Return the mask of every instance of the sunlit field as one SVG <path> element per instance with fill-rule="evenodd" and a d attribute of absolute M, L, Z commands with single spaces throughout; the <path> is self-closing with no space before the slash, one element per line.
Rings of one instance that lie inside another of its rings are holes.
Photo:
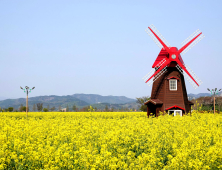
<path fill-rule="evenodd" d="M 25 112 L 21 113 L 17 112 L 4 112 L 0 114 L 0 169 L 144 169 L 222 169 L 222 115 L 209 113 L 199 113 L 193 112 L 193 115 L 171 117 L 167 115 L 156 118 L 147 118 L 146 112 L 40 112 L 30 112 L 27 119 Z"/>

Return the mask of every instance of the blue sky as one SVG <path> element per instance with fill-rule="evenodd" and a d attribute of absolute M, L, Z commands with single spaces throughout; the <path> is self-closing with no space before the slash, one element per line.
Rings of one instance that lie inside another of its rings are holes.
<path fill-rule="evenodd" d="M 22 86 L 37 87 L 29 95 L 29 97 L 44 95 L 69 95 L 77 93 L 123 96 L 132 98 L 150 95 L 152 86 L 148 86 L 142 79 L 151 69 L 152 65 L 159 53 L 160 49 L 146 33 L 145 30 L 149 25 L 153 24 L 172 46 L 180 47 L 182 42 L 196 30 L 200 29 L 206 37 L 183 56 L 184 61 L 196 74 L 203 82 L 199 88 L 195 89 L 186 81 L 187 93 L 203 93 L 207 92 L 206 88 L 222 88 L 221 64 L 222 60 L 221 50 L 222 42 L 222 10 L 221 12 L 222 1 L 195 1 L 191 0 L 177 1 L 140 1 L 119 0 L 105 1 L 59 1 L 55 0 L 51 1 L 36 0 L 30 1 L 0 1 L 0 52 L 1 64 L 0 68 L 1 76 L 1 80 L 0 97 L 11 98 L 16 98 L 25 97 L 24 92 L 18 87 Z"/>

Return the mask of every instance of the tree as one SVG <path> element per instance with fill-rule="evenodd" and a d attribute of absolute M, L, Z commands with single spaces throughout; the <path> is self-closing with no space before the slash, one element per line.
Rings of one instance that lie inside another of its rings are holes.
<path fill-rule="evenodd" d="M 49 103 L 47 106 L 48 112 L 50 110 Z"/>
<path fill-rule="evenodd" d="M 107 104 L 105 107 L 105 112 L 109 112 L 107 111 L 109 110 Z"/>
<path fill-rule="evenodd" d="M 19 111 L 22 112 L 23 104 L 21 104 L 19 108 Z"/>
<path fill-rule="evenodd" d="M 55 106 L 54 106 L 49 110 L 54 111 L 55 111 Z"/>
<path fill-rule="evenodd" d="M 36 106 L 37 105 L 33 104 L 33 109 L 32 109 L 35 113 L 36 109 Z"/>
<path fill-rule="evenodd" d="M 129 110 L 126 106 L 124 109 L 125 112 L 128 112 Z"/>
<path fill-rule="evenodd" d="M 43 109 L 44 112 L 48 112 L 49 110 L 46 108 Z"/>
<path fill-rule="evenodd" d="M 216 98 L 216 102 L 218 106 L 219 114 L 220 112 L 220 111 L 222 103 L 222 96 Z"/>
<path fill-rule="evenodd" d="M 123 106 L 122 105 L 121 108 L 119 109 L 122 113 L 124 110 Z"/>
<path fill-rule="evenodd" d="M 202 111 L 200 110 L 205 110 L 209 111 L 212 110 L 213 104 L 213 98 L 211 96 L 208 96 L 204 97 L 200 97 L 196 99 L 193 99 L 190 101 L 194 103 L 194 105 L 192 105 L 192 110 L 198 110 Z"/>
<path fill-rule="evenodd" d="M 136 97 L 137 101 L 136 101 L 140 106 L 140 110 L 144 112 L 148 111 L 147 110 L 147 106 L 143 104 L 151 98 L 147 96 L 143 96 L 145 97 L 137 98 Z"/>
<path fill-rule="evenodd" d="M 72 108 L 74 112 L 75 111 L 77 110 L 77 109 L 76 105 L 74 104 Z"/>
<path fill-rule="evenodd" d="M 37 109 L 39 112 L 42 111 L 43 107 L 43 103 L 37 103 Z"/>
<path fill-rule="evenodd" d="M 22 112 L 26 112 L 26 106 L 23 106 L 22 108 Z"/>
<path fill-rule="evenodd" d="M 98 110 L 96 106 L 94 110 L 97 111 Z"/>
<path fill-rule="evenodd" d="M 88 112 L 89 107 L 82 107 L 84 108 L 80 109 L 81 112 Z"/>
<path fill-rule="evenodd" d="M 69 107 L 67 103 L 66 112 L 70 111 L 69 110 Z"/>
<path fill-rule="evenodd" d="M 9 107 L 8 110 L 10 112 L 12 112 L 14 108 L 13 107 Z"/>
<path fill-rule="evenodd" d="M 58 110 L 61 111 L 61 106 L 60 104 Z"/>

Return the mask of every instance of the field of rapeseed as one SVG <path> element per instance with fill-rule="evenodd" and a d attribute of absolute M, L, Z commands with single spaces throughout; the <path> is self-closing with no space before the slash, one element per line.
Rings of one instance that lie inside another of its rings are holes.
<path fill-rule="evenodd" d="M 179 116 L 174 117 L 166 115 L 155 118 L 147 118 L 145 112 L 72 112 L 68 112 L 38 113 L 34 112 L 30 113 L 28 119 L 26 119 L 25 113 L 16 113 L 5 112 L 0 114 L 0 169 L 222 169 L 222 115 L 206 113 L 194 113 L 191 115 L 181 117 Z"/>

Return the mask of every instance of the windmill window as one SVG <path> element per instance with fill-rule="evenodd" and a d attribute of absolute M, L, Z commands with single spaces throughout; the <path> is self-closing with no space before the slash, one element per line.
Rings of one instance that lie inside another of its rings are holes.
<path fill-rule="evenodd" d="M 168 110 L 168 114 L 171 115 L 177 116 L 178 115 L 182 116 L 182 110 Z"/>
<path fill-rule="evenodd" d="M 170 91 L 171 90 L 177 90 L 177 80 L 176 79 L 173 79 L 169 80 Z"/>

